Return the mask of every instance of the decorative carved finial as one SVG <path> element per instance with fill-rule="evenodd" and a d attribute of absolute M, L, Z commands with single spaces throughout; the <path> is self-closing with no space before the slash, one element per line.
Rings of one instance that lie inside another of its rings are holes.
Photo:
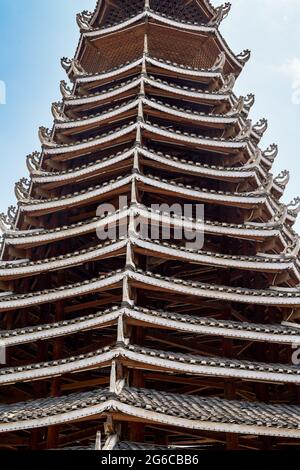
<path fill-rule="evenodd" d="M 66 116 L 63 110 L 63 103 L 61 102 L 54 102 L 52 105 L 51 111 L 53 116 L 56 121 L 64 121 L 66 120 Z"/>
<path fill-rule="evenodd" d="M 7 215 L 6 216 L 3 212 L 1 213 L 0 214 L 0 230 L 5 233 L 7 231 L 11 229 L 11 226 L 8 220 Z"/>
<path fill-rule="evenodd" d="M 86 75 L 86 71 L 85 70 L 82 66 L 79 61 L 74 59 L 73 61 L 72 59 L 71 65 L 70 72 L 73 72 L 75 76 Z"/>
<path fill-rule="evenodd" d="M 101 433 L 99 430 L 96 435 L 95 448 L 96 451 L 101 451 L 102 449 L 102 444 Z"/>
<path fill-rule="evenodd" d="M 228 2 L 216 8 L 216 12 L 214 16 L 209 23 L 209 26 L 219 26 L 222 21 L 227 17 L 229 13 L 231 8 L 231 4 Z"/>
<path fill-rule="evenodd" d="M 70 87 L 67 84 L 65 80 L 62 80 L 60 83 L 60 90 L 64 98 L 68 98 L 72 95 L 72 91 Z"/>
<path fill-rule="evenodd" d="M 17 208 L 14 206 L 9 206 L 8 210 L 6 215 L 3 213 L 0 214 L 0 228 L 4 233 L 11 229 L 13 225 L 15 222 L 17 212 Z"/>
<path fill-rule="evenodd" d="M 238 141 L 244 140 L 250 137 L 252 130 L 252 124 L 251 120 L 246 120 L 245 125 L 243 129 L 241 129 L 240 133 L 237 135 L 235 139 Z"/>
<path fill-rule="evenodd" d="M 268 123 L 267 119 L 262 119 L 256 123 L 253 127 L 253 131 L 261 137 L 263 136 L 266 131 L 268 127 Z"/>
<path fill-rule="evenodd" d="M 215 71 L 222 71 L 225 65 L 226 61 L 226 56 L 225 52 L 221 52 L 218 56 L 213 66 L 212 65 L 212 70 Z"/>
<path fill-rule="evenodd" d="M 290 172 L 286 170 L 283 170 L 274 180 L 274 181 L 276 184 L 285 188 L 287 185 L 290 179 Z"/>
<path fill-rule="evenodd" d="M 56 146 L 56 143 L 53 141 L 52 136 L 52 131 L 49 129 L 42 126 L 39 129 L 39 137 L 41 144 L 50 147 Z"/>
<path fill-rule="evenodd" d="M 28 199 L 29 195 L 30 182 L 28 179 L 24 178 L 23 177 L 20 181 L 15 184 L 15 193 L 16 197 L 19 201 L 26 200 Z"/>
<path fill-rule="evenodd" d="M 133 175 L 131 189 L 131 205 L 137 205 L 138 203 L 138 193 L 137 186 L 136 177 L 137 176 Z"/>
<path fill-rule="evenodd" d="M 88 11 L 89 10 L 84 10 L 84 11 L 78 14 L 77 14 L 76 18 L 78 26 L 79 26 L 80 30 L 85 31 L 89 31 L 92 29 L 90 23 L 91 20 L 93 16 L 93 13 Z"/>
<path fill-rule="evenodd" d="M 235 84 L 236 78 L 234 74 L 229 74 L 226 78 L 224 82 L 224 84 L 222 88 L 220 89 L 220 93 L 222 93 L 231 92 Z"/>
<path fill-rule="evenodd" d="M 10 224 L 13 224 L 15 221 L 17 213 L 17 208 L 15 206 L 11 205 L 11 207 L 10 205 L 7 212 L 7 216 Z"/>
<path fill-rule="evenodd" d="M 136 268 L 134 260 L 134 255 L 132 247 L 132 243 L 130 241 L 127 243 L 126 252 L 126 269 L 128 269 L 135 270 Z"/>
<path fill-rule="evenodd" d="M 249 164 L 253 164 L 254 163 L 258 166 L 260 164 L 262 157 L 262 151 L 258 148 L 257 147 L 252 157 L 249 161 Z"/>
<path fill-rule="evenodd" d="M 269 174 L 264 181 L 260 189 L 265 193 L 268 193 L 271 189 L 273 185 L 273 175 L 271 174 Z"/>
<path fill-rule="evenodd" d="M 123 280 L 123 291 L 122 300 L 123 304 L 132 306 L 134 305 L 134 301 L 131 299 L 129 282 L 128 275 L 126 275 Z"/>
<path fill-rule="evenodd" d="M 113 361 L 112 364 L 111 368 L 110 383 L 110 392 L 114 394 L 119 395 L 121 394 L 125 385 L 125 380 L 123 379 L 118 380 L 117 377 L 117 365 L 116 361 Z"/>
<path fill-rule="evenodd" d="M 293 217 L 297 217 L 300 212 L 300 197 L 297 197 L 293 199 L 287 207 L 288 211 Z"/>
<path fill-rule="evenodd" d="M 139 151 L 137 147 L 134 151 L 134 155 L 133 170 L 134 173 L 140 173 L 140 164 Z"/>
<path fill-rule="evenodd" d="M 227 113 L 229 115 L 227 116 L 240 115 L 244 108 L 245 98 L 241 96 L 234 105 L 231 110 Z"/>
<path fill-rule="evenodd" d="M 148 55 L 149 53 L 148 37 L 147 33 L 145 33 L 144 40 L 144 55 Z"/>
<path fill-rule="evenodd" d="M 70 66 L 71 68 L 72 60 L 66 57 L 62 57 L 64 58 L 61 58 L 61 64 L 65 71 L 68 72 L 69 72 Z"/>
<path fill-rule="evenodd" d="M 75 76 L 80 75 L 85 75 L 86 73 L 79 61 L 76 59 L 71 59 L 64 57 L 61 60 L 61 64 L 62 66 L 68 74 L 73 73 Z"/>
<path fill-rule="evenodd" d="M 241 63 L 245 64 L 250 59 L 251 55 L 251 51 L 248 49 L 247 49 L 243 51 L 238 55 L 237 54 L 237 58 Z"/>
<path fill-rule="evenodd" d="M 296 235 L 292 244 L 289 245 L 286 250 L 286 254 L 291 257 L 298 257 L 300 249 L 300 239 L 298 235 Z"/>
<path fill-rule="evenodd" d="M 137 238 L 138 236 L 137 230 L 136 227 L 136 217 L 135 212 L 132 208 L 129 215 L 128 232 L 128 236 L 131 238 Z"/>
<path fill-rule="evenodd" d="M 276 144 L 272 144 L 263 152 L 263 156 L 272 163 L 273 163 L 275 159 L 278 154 L 278 147 Z"/>
<path fill-rule="evenodd" d="M 280 204 L 278 212 L 274 215 L 273 220 L 273 222 L 280 224 L 284 224 L 285 222 L 288 210 L 286 205 L 284 204 Z"/>
<path fill-rule="evenodd" d="M 246 96 L 245 101 L 244 103 L 246 108 L 251 109 L 255 102 L 255 95 L 251 93 Z"/>
<path fill-rule="evenodd" d="M 40 170 L 41 154 L 41 153 L 36 151 L 29 155 L 27 155 L 26 159 L 27 167 L 30 173 Z"/>

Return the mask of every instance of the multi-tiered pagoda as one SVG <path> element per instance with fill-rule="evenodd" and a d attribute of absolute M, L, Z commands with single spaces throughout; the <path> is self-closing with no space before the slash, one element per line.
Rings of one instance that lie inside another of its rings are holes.
<path fill-rule="evenodd" d="M 1 345 L 6 347 L 6 364 L 1 368 L 0 449 L 47 449 L 64 448 L 143 449 L 191 446 L 200 449 L 280 449 L 300 447 L 300 369 L 297 362 L 300 339 L 300 286 L 299 239 L 293 228 L 300 206 L 299 199 L 286 206 L 281 201 L 289 176 L 285 171 L 275 178 L 270 171 L 277 153 L 276 144 L 262 151 L 259 143 L 267 127 L 266 119 L 254 124 L 248 116 L 255 97 L 237 97 L 232 89 L 250 55 L 249 50 L 235 56 L 221 35 L 219 25 L 229 12 L 230 4 L 215 8 L 206 0 L 99 0 L 94 13 L 84 12 L 77 17 L 81 35 L 74 59 L 61 59 L 71 85 L 61 82 L 62 102 L 52 104 L 54 123 L 52 129 L 39 128 L 42 150 L 27 157 L 30 178 L 16 183 L 17 206 L 1 217 L 3 240 L 0 279 Z M 190 240 L 203 232 L 205 241 L 198 246 Z M 190 208 L 190 214 L 166 209 L 174 207 Z M 158 236 L 144 235 L 146 226 L 151 226 Z M 204 205 L 204 220 L 196 209 Z M 109 236 L 111 227 L 116 229 L 114 237 Z"/>

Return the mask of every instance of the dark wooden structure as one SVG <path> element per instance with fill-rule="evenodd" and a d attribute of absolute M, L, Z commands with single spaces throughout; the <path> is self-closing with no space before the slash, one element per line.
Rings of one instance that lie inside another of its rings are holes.
<path fill-rule="evenodd" d="M 229 4 L 214 9 L 207 0 L 100 0 L 94 12 L 77 15 L 81 34 L 74 60 L 61 59 L 72 86 L 61 82 L 62 102 L 53 104 L 54 125 L 52 129 L 39 128 L 42 150 L 27 157 L 30 180 L 23 179 L 15 186 L 18 205 L 0 218 L 3 237 L 0 283 L 1 345 L 7 349 L 7 364 L 0 369 L 1 402 L 0 411 L 0 449 L 94 448 L 107 449 L 191 446 L 202 449 L 281 449 L 298 447 L 300 435 L 299 383 L 300 371 L 295 359 L 300 341 L 299 236 L 292 230 L 300 208 L 299 199 L 287 206 L 280 201 L 289 178 L 287 171 L 274 178 L 270 172 L 278 150 L 274 144 L 263 152 L 258 145 L 268 125 L 264 119 L 254 125 L 248 116 L 255 97 L 236 97 L 233 86 L 250 55 L 249 50 L 235 56 L 220 33 L 219 24 L 229 12 Z M 115 234 L 102 241 L 98 236 L 108 229 L 115 229 Z M 196 244 L 195 238 L 204 233 L 203 247 Z M 204 204 L 204 219 L 198 214 Z"/>

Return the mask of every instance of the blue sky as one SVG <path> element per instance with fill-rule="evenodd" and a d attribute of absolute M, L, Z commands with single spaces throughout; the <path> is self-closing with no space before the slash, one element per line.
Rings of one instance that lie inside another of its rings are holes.
<path fill-rule="evenodd" d="M 52 127 L 51 103 L 60 99 L 59 81 L 66 76 L 60 65 L 60 57 L 64 56 L 73 57 L 79 36 L 75 15 L 84 9 L 93 10 L 97 0 L 0 0 L 0 80 L 6 84 L 6 105 L 0 105 L 0 156 L 1 160 L 0 183 L 0 211 L 6 212 L 7 206 L 15 203 L 14 190 L 14 183 L 27 174 L 25 163 L 26 155 L 40 148 L 38 136 L 38 126 Z M 269 121 L 269 128 L 262 142 L 263 149 L 273 142 L 279 143 L 280 152 L 273 170 L 275 175 L 283 169 L 291 170 L 291 179 L 284 198 L 287 203 L 294 197 L 300 195 L 300 162 L 299 142 L 300 98 L 300 0 L 231 0 L 232 9 L 228 18 L 222 23 L 222 33 L 234 52 L 238 53 L 246 48 L 251 49 L 252 55 L 235 87 L 236 93 L 245 95 L 253 91 L 257 97 L 251 116 L 255 122 L 265 116 Z M 220 2 L 213 1 L 217 6 Z"/>

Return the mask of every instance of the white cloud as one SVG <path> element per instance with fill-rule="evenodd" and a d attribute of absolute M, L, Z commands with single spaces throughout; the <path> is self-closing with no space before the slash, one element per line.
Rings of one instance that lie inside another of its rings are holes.
<path fill-rule="evenodd" d="M 279 67 L 279 71 L 286 77 L 291 80 L 292 94 L 292 103 L 298 105 L 300 104 L 300 58 L 294 57 L 287 61 Z"/>
<path fill-rule="evenodd" d="M 293 82 L 300 80 L 300 59 L 296 57 L 292 57 L 294 58 L 290 59 L 283 64 L 279 67 L 280 72 L 288 78 Z"/>

